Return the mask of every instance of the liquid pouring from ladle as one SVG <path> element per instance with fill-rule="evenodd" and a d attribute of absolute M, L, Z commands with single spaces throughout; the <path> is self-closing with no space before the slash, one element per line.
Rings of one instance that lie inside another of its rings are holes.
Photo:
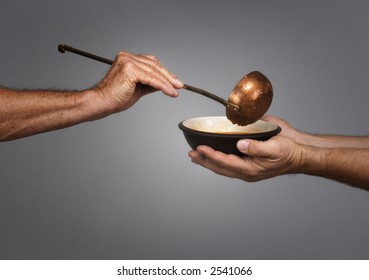
<path fill-rule="evenodd" d="M 260 72 L 254 71 L 244 77 L 236 86 L 232 92 L 228 101 L 225 100 L 218 96 L 206 91 L 184 83 L 183 89 L 185 89 L 200 94 L 220 103 L 226 107 L 226 112 L 227 118 L 236 124 L 243 126 L 254 122 L 263 116 L 269 107 L 273 95 L 271 85 L 267 78 L 262 74 Z M 58 47 L 59 52 L 64 53 L 67 51 L 92 59 L 102 62 L 106 64 L 112 65 L 114 61 L 75 48 L 64 44 L 59 44 Z M 260 86 L 267 82 L 269 85 L 260 90 Z M 248 81 L 248 75 L 253 74 L 252 77 L 253 82 Z M 249 82 L 246 87 L 241 84 Z M 263 90 L 263 89 L 267 89 L 267 91 Z M 244 96 L 246 93 L 247 97 Z"/>

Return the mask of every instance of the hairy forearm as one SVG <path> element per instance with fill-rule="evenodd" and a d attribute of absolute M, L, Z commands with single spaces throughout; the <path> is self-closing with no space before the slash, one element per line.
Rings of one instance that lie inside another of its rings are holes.
<path fill-rule="evenodd" d="M 99 106 L 99 100 L 94 97 L 94 92 L 89 90 L 78 92 L 39 91 L 18 91 L 0 88 L 0 141 L 12 140 L 40 133 L 63 128 L 83 122 L 100 118 L 107 114 Z"/>
<path fill-rule="evenodd" d="M 369 150 L 360 148 L 319 148 L 311 146 L 304 146 L 303 158 L 301 166 L 301 173 L 329 178 L 353 186 L 369 190 Z"/>
<path fill-rule="evenodd" d="M 316 147 L 329 148 L 369 148 L 369 136 L 349 136 L 327 135 L 311 134 L 300 132 L 297 135 L 295 140 L 299 143 Z"/>

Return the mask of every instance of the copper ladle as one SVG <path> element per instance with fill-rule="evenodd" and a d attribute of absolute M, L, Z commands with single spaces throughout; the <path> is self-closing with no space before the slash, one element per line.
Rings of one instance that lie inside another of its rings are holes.
<path fill-rule="evenodd" d="M 271 103 L 273 94 L 271 84 L 267 78 L 259 72 L 255 71 L 248 74 L 238 82 L 231 94 L 228 101 L 225 100 L 211 93 L 187 84 L 184 84 L 183 89 L 191 91 L 205 96 L 222 104 L 226 107 L 226 112 L 227 118 L 236 124 L 243 125 L 243 126 L 254 122 L 263 116 L 268 109 Z M 59 52 L 64 53 L 67 51 L 89 58 L 111 65 L 112 65 L 114 61 L 86 52 L 64 44 L 59 44 L 58 47 Z"/>
<path fill-rule="evenodd" d="M 271 82 L 261 73 L 257 71 L 253 71 L 244 76 L 236 85 L 231 93 L 228 101 L 239 106 L 240 110 L 238 112 L 226 109 L 226 117 L 235 124 L 243 126 L 253 123 L 260 119 L 267 111 L 273 99 L 273 90 Z"/>

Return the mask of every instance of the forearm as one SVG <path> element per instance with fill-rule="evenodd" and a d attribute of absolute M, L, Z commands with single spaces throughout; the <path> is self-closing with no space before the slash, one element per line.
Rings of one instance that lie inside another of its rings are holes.
<path fill-rule="evenodd" d="M 327 148 L 355 148 L 364 149 L 369 148 L 369 136 L 347 136 L 327 135 L 311 134 L 300 132 L 298 132 L 295 140 L 299 143 L 316 147 Z"/>
<path fill-rule="evenodd" d="M 94 92 L 89 90 L 78 92 L 39 91 L 17 91 L 0 88 L 0 141 L 12 140 L 40 133 L 67 127 L 83 122 L 101 118 L 107 114 L 102 108 L 99 103 L 99 99 L 95 97 Z"/>
<path fill-rule="evenodd" d="M 349 185 L 369 190 L 369 149 L 349 148 L 319 148 L 311 146 L 305 146 L 301 163 L 300 171 L 305 174 L 319 176 L 331 179 L 348 184 Z"/>

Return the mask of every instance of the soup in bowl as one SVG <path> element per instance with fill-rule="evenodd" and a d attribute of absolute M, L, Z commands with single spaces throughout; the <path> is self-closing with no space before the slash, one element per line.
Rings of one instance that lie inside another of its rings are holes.
<path fill-rule="evenodd" d="M 188 119 L 180 122 L 178 126 L 183 132 L 186 140 L 192 149 L 196 149 L 197 146 L 204 145 L 209 146 L 216 150 L 229 154 L 244 155 L 240 152 L 239 152 L 236 145 L 239 140 L 244 139 L 253 139 L 261 141 L 267 140 L 273 136 L 277 135 L 282 129 L 278 126 L 270 122 L 259 120 L 247 126 L 239 126 L 234 124 L 224 116 L 208 116 L 206 117 L 200 117 Z"/>

